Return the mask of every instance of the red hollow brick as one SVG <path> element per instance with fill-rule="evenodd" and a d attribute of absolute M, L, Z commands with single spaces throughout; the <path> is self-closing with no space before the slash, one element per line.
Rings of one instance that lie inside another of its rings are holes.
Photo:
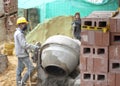
<path fill-rule="evenodd" d="M 98 17 L 98 14 L 96 17 L 93 13 L 93 15 L 89 15 L 88 17 L 84 18 L 82 18 L 82 26 L 86 26 L 99 27 L 106 27 L 108 25 L 109 21 L 110 20 L 106 17 L 105 19 L 105 15 L 103 16 L 100 17 L 102 18 Z M 99 15 L 99 16 L 100 16 L 101 15 Z M 103 19 L 103 17 L 104 17 L 104 18 Z"/>
<path fill-rule="evenodd" d="M 109 64 L 109 72 L 112 73 L 120 73 L 120 60 L 118 60 L 110 59 Z"/>
<path fill-rule="evenodd" d="M 104 58 L 102 59 L 107 58 L 108 60 L 108 47 L 104 46 L 94 46 L 93 50 L 94 48 L 94 52 L 93 57 L 96 58 Z"/>
<path fill-rule="evenodd" d="M 96 40 L 95 37 L 95 32 L 93 31 L 87 31 L 88 39 L 88 43 L 87 44 L 91 45 L 96 44 L 95 41 Z"/>
<path fill-rule="evenodd" d="M 80 52 L 81 56 L 86 57 L 90 57 L 92 54 L 92 46 L 86 46 L 82 45 L 81 48 L 81 54 Z"/>
<path fill-rule="evenodd" d="M 120 86 L 120 74 L 116 74 L 116 86 Z"/>
<path fill-rule="evenodd" d="M 17 0 L 4 0 L 4 10 L 6 14 L 10 14 L 16 12 L 17 12 L 18 8 L 18 7 L 17 3 L 18 5 Z"/>
<path fill-rule="evenodd" d="M 115 59 L 118 60 L 116 59 L 120 60 L 120 45 L 111 45 L 113 46 L 109 46 L 109 59 Z"/>
<path fill-rule="evenodd" d="M 115 32 L 120 32 L 120 19 L 118 17 L 117 22 L 117 31 Z"/>
<path fill-rule="evenodd" d="M 109 32 L 103 33 L 102 31 L 98 31 L 86 30 L 82 30 L 81 35 L 81 44 L 84 45 L 90 45 L 103 46 L 109 46 L 110 44 L 109 37 L 110 39 L 110 33 Z"/>
<path fill-rule="evenodd" d="M 94 84 L 94 86 L 103 86 L 100 84 L 96 84 L 98 83 Z"/>
<path fill-rule="evenodd" d="M 117 32 L 117 19 L 112 19 L 114 18 L 110 19 L 110 32 Z"/>
<path fill-rule="evenodd" d="M 82 81 L 80 85 L 81 86 L 94 86 L 94 83 L 89 81 L 85 82 L 87 81 Z"/>
<path fill-rule="evenodd" d="M 80 79 L 81 77 L 81 82 L 80 86 L 94 86 L 93 75 L 93 73 L 82 71 L 81 72 L 81 76 Z"/>
<path fill-rule="evenodd" d="M 106 83 L 102 83 L 101 86 L 108 86 L 108 84 Z"/>
<path fill-rule="evenodd" d="M 7 30 L 15 31 L 16 30 L 12 28 L 15 28 L 16 24 L 17 17 L 17 13 L 10 16 L 7 16 L 6 20 L 5 24 L 6 22 L 6 26 Z"/>
<path fill-rule="evenodd" d="M 114 73 L 108 73 L 108 86 L 115 86 L 115 85 L 116 81 L 115 83 L 116 77 Z"/>
<path fill-rule="evenodd" d="M 80 70 L 85 71 L 87 70 L 87 58 L 83 57 L 80 57 Z"/>
<path fill-rule="evenodd" d="M 98 18 L 98 23 L 97 27 L 107 27 L 108 23 L 109 23 L 109 19 L 107 18 L 100 18 L 99 20 Z"/>
<path fill-rule="evenodd" d="M 103 39 L 102 38 L 102 43 L 105 45 L 110 45 L 110 32 L 105 32 L 107 33 L 103 33 L 102 37 Z"/>
<path fill-rule="evenodd" d="M 95 44 L 94 41 L 95 43 L 94 39 L 95 41 L 94 36 L 94 34 L 92 34 L 93 31 L 82 30 L 81 33 L 81 44 L 84 45 L 90 45 Z"/>
<path fill-rule="evenodd" d="M 110 44 L 113 45 L 119 45 L 120 43 L 120 32 L 111 32 L 111 39 Z"/>
<path fill-rule="evenodd" d="M 108 78 L 107 73 L 97 73 L 91 72 L 93 73 L 89 72 L 82 71 L 81 74 L 81 85 L 79 86 L 89 86 L 90 83 L 90 86 L 92 85 L 95 86 L 108 86 Z M 87 84 L 86 85 L 86 83 L 87 83 Z"/>
<path fill-rule="evenodd" d="M 96 84 L 107 86 L 107 79 L 108 81 L 107 77 L 107 73 L 95 73 L 96 78 L 95 83 Z"/>
<path fill-rule="evenodd" d="M 108 58 L 108 47 L 104 46 L 91 46 L 85 45 L 87 46 L 83 45 L 81 47 L 81 55 L 82 57 L 95 58 Z"/>
<path fill-rule="evenodd" d="M 108 59 L 106 58 L 102 59 L 104 58 L 94 58 L 94 72 L 97 73 L 101 72 L 102 73 L 107 73 L 108 71 Z"/>
<path fill-rule="evenodd" d="M 14 3 L 11 3 L 11 0 L 3 0 L 4 2 L 4 4 L 8 4 L 10 6 Z"/>
<path fill-rule="evenodd" d="M 82 24 L 80 25 L 85 26 L 95 26 L 93 24 L 93 20 L 90 18 L 82 18 Z"/>
<path fill-rule="evenodd" d="M 81 82 L 84 81 L 88 81 L 93 82 L 94 81 L 93 78 L 94 80 L 93 73 L 85 71 L 81 71 Z"/>
<path fill-rule="evenodd" d="M 102 38 L 103 32 L 99 31 L 95 31 L 94 35 L 95 37 L 95 45 L 105 45 L 101 42 L 103 41 L 103 36 Z M 107 42 L 106 41 L 106 43 L 107 43 Z"/>
<path fill-rule="evenodd" d="M 93 62 L 93 58 L 89 57 L 88 59 L 87 57 L 87 71 L 89 72 L 93 72 L 93 67 L 94 63 Z"/>
<path fill-rule="evenodd" d="M 99 83 L 101 84 L 96 84 L 93 86 L 107 86 L 109 85 L 105 84 Z"/>
<path fill-rule="evenodd" d="M 18 4 L 18 0 L 3 0 L 4 2 L 4 4 L 9 4 L 10 7 Z"/>

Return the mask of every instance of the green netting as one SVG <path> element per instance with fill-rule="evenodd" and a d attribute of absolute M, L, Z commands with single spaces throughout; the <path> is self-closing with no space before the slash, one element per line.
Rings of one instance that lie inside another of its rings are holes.
<path fill-rule="evenodd" d="M 26 3 L 26 6 L 24 6 L 21 4 L 20 3 L 18 4 L 19 8 L 30 8 L 35 7 L 39 8 L 40 17 L 40 21 L 44 21 L 46 19 L 52 18 L 57 16 L 66 15 L 74 15 L 76 11 L 77 12 L 80 12 L 81 16 L 82 17 L 86 16 L 92 12 L 92 11 L 96 11 L 97 9 L 97 11 L 102 10 L 107 11 L 105 10 L 111 11 L 116 10 L 118 7 L 118 0 L 44 0 L 46 1 L 41 0 L 28 0 L 29 4 Z M 20 0 L 21 3 L 23 0 Z M 24 0 L 25 1 L 27 2 L 27 0 Z M 34 1 L 34 3 L 32 2 Z M 36 2 L 38 3 L 35 3 Z"/>

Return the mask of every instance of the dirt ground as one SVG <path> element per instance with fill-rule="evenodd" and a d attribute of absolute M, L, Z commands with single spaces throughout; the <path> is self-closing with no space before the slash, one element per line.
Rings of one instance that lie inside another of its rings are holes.
<path fill-rule="evenodd" d="M 4 73 L 0 74 L 0 86 L 16 86 L 16 72 L 17 58 L 14 56 L 8 56 L 8 62 L 9 60 L 8 67 L 5 71 Z"/>

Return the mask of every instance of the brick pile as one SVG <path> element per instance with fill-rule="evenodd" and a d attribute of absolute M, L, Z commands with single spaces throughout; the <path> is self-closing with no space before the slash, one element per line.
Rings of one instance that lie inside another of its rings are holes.
<path fill-rule="evenodd" d="M 4 24 L 5 28 L 1 28 L 4 29 L 6 30 L 7 39 L 12 40 L 13 40 L 13 34 L 15 30 L 16 26 L 17 13 L 18 9 L 18 1 L 16 0 L 1 0 L 0 3 L 1 6 L 0 9 L 2 9 L 0 13 L 0 21 L 2 19 L 4 22 L 3 26 Z M 2 41 L 1 39 L 0 41 Z"/>
<path fill-rule="evenodd" d="M 120 86 L 120 81 L 119 83 L 120 77 L 120 14 L 117 10 L 117 12 L 109 11 L 102 11 L 100 12 L 95 12 L 91 13 L 88 17 L 82 18 L 82 23 L 81 42 L 80 61 L 81 79 L 81 85 L 79 86 Z"/>

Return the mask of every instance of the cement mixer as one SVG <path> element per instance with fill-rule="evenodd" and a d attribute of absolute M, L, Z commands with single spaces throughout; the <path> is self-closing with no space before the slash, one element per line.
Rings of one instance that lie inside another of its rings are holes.
<path fill-rule="evenodd" d="M 66 36 L 56 35 L 58 36 L 53 36 L 47 39 L 45 43 L 42 45 L 41 49 L 41 53 L 42 65 L 46 72 L 51 75 L 60 76 L 65 76 L 72 72 L 76 67 L 76 65 L 77 67 L 79 63 L 80 51 L 80 45 L 74 40 Z"/>
<path fill-rule="evenodd" d="M 41 45 L 41 48 L 39 52 L 40 52 L 38 58 L 38 77 L 43 78 L 44 81 L 47 76 L 60 77 L 65 77 L 69 75 L 79 64 L 80 50 L 80 42 L 71 38 L 70 38 L 66 36 L 58 35 L 54 35 L 56 36 L 51 36 L 51 37 L 47 39 L 43 45 Z M 41 70 L 41 66 L 40 68 L 41 65 L 43 70 Z M 56 84 L 55 86 L 57 86 Z M 68 86 L 67 84 L 66 86 Z"/>

